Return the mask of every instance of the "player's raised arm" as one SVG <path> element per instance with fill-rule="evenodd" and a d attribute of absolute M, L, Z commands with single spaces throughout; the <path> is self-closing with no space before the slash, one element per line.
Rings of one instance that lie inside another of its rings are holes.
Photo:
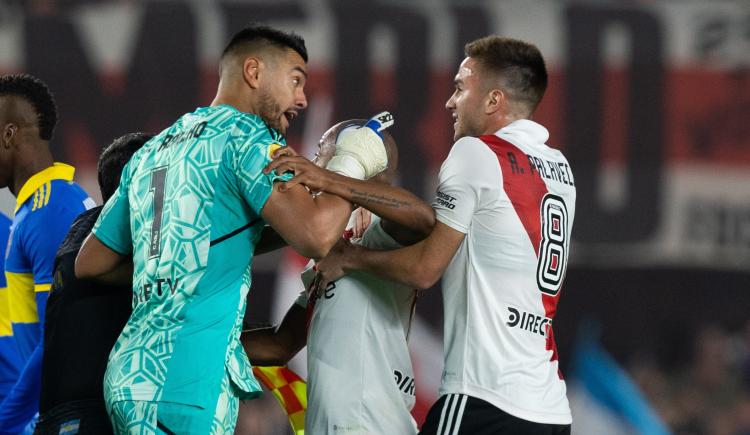
<path fill-rule="evenodd" d="M 268 173 L 274 170 L 278 173 L 293 172 L 295 177 L 278 187 L 282 193 L 301 184 L 313 191 L 323 191 L 337 196 L 369 210 L 382 218 L 411 229 L 424 237 L 429 234 L 435 224 L 435 213 L 429 205 L 407 190 L 384 183 L 379 179 L 380 175 L 365 180 L 359 179 L 364 171 L 352 167 L 352 159 L 339 159 L 337 155 L 326 156 L 327 152 L 347 155 L 351 147 L 355 148 L 358 143 L 342 135 L 352 127 L 342 123 L 329 130 L 321 141 L 321 150 L 318 156 L 331 161 L 326 164 L 326 170 L 302 157 L 293 155 L 279 154 L 263 171 Z M 387 168 L 396 167 L 397 155 L 393 138 L 386 131 L 380 131 L 388 158 Z M 366 123 L 373 123 L 375 117 Z"/>
<path fill-rule="evenodd" d="M 285 184 L 277 179 L 272 192 L 262 211 L 263 218 L 293 247 L 303 255 L 313 258 L 323 258 L 341 236 L 352 210 L 351 200 L 341 195 L 333 195 L 327 192 L 310 195 L 309 190 L 310 186 L 305 187 L 300 183 L 289 183 Z M 274 172 L 267 167 L 264 171 L 266 175 L 303 172 L 303 167 L 315 167 L 325 165 L 328 169 L 346 175 L 342 178 L 373 178 L 387 169 L 389 164 L 389 159 L 394 158 L 394 153 L 389 151 L 382 131 L 393 123 L 392 118 L 386 111 L 367 121 L 353 120 L 337 124 L 325 134 L 321 140 L 317 163 L 296 155 L 288 149 L 281 149 L 275 154 L 294 160 Z"/>
<path fill-rule="evenodd" d="M 430 205 L 405 189 L 395 186 L 390 186 L 370 180 L 357 180 L 318 168 L 301 157 L 288 157 L 284 156 L 273 161 L 267 168 L 281 170 L 294 170 L 295 178 L 279 187 L 283 193 L 287 189 L 295 189 L 298 184 L 303 184 L 313 190 L 320 190 L 340 197 L 355 204 L 365 208 L 385 219 L 389 220 L 424 234 L 429 234 L 435 222 L 435 215 Z"/>

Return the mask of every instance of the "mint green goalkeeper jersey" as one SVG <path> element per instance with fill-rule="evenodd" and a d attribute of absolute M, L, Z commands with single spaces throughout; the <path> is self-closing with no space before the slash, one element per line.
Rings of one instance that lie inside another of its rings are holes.
<path fill-rule="evenodd" d="M 104 383 L 105 399 L 110 403 L 125 400 L 162 401 L 207 407 L 220 390 L 224 376 L 229 376 L 243 399 L 255 397 L 260 389 L 239 339 L 251 278 L 251 259 L 264 224 L 261 211 L 278 177 L 274 174 L 263 174 L 262 170 L 271 160 L 271 152 L 285 144 L 284 139 L 257 116 L 240 112 L 229 106 L 202 107 L 184 116 L 146 144 L 132 158 L 123 171 L 119 189 L 106 204 L 93 231 L 99 240 L 114 251 L 133 256 L 133 312 L 110 355 Z"/>

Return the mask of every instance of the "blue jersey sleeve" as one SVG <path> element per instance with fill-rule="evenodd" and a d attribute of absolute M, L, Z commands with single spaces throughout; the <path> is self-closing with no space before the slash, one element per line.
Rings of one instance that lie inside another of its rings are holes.
<path fill-rule="evenodd" d="M 104 206 L 102 211 L 92 231 L 101 242 L 114 251 L 123 255 L 130 255 L 132 252 L 132 238 L 130 222 L 130 206 L 128 196 L 128 190 L 130 183 L 130 163 L 128 163 L 123 170 L 121 181 L 117 190 Z"/>
<path fill-rule="evenodd" d="M 77 217 L 81 210 L 77 208 L 51 205 L 31 213 L 24 222 L 23 235 L 23 250 L 32 270 L 35 296 L 39 322 L 43 324 L 47 296 L 52 282 L 52 277 L 56 252 L 67 234 L 73 221 Z"/>
<path fill-rule="evenodd" d="M 38 411 L 41 389 L 41 377 L 43 354 L 43 348 L 41 342 L 32 354 L 13 388 L 0 406 L 0 434 L 20 434 Z"/>
<path fill-rule="evenodd" d="M 263 170 L 271 161 L 271 155 L 278 149 L 286 145 L 282 142 L 273 138 L 269 133 L 259 138 L 253 138 L 247 143 L 239 147 L 234 171 L 238 181 L 238 187 L 245 200 L 254 212 L 259 216 L 261 211 L 272 192 L 274 182 L 291 180 L 292 174 L 277 175 L 275 171 L 264 175 Z"/>
<path fill-rule="evenodd" d="M 51 283 L 55 257 L 57 250 L 67 234 L 73 221 L 77 217 L 81 210 L 51 205 L 31 213 L 24 222 L 22 240 L 24 252 L 34 276 L 35 290 L 43 289 L 48 290 Z"/>

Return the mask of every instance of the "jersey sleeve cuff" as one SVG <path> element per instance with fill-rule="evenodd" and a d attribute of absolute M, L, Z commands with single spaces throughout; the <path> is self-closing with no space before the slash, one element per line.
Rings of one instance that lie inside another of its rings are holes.
<path fill-rule="evenodd" d="M 51 287 L 51 283 L 35 283 L 34 288 L 35 293 L 37 292 L 41 292 L 50 291 Z"/>
<path fill-rule="evenodd" d="M 273 171 L 267 175 L 270 184 L 270 188 L 262 194 L 264 196 L 260 200 L 260 205 L 258 209 L 254 210 L 260 217 L 264 207 L 271 195 L 276 182 L 284 182 L 288 181 L 293 178 L 293 173 L 287 173 L 280 175 L 277 174 Z"/>
<path fill-rule="evenodd" d="M 438 210 L 436 213 L 436 219 L 440 222 L 461 233 L 466 234 L 468 233 L 468 227 L 454 220 L 442 213 Z"/>
<path fill-rule="evenodd" d="M 131 255 L 131 250 L 119 245 L 111 239 L 105 235 L 98 231 L 94 230 L 93 233 L 96 238 L 109 249 L 121 255 L 126 256 Z"/>

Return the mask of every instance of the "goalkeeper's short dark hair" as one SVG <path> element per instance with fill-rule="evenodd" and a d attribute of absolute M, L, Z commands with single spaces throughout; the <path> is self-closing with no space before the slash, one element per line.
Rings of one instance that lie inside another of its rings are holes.
<path fill-rule="evenodd" d="M 251 24 L 234 34 L 222 53 L 222 58 L 244 46 L 257 44 L 257 47 L 268 46 L 274 46 L 278 48 L 288 48 L 293 50 L 299 54 L 305 62 L 309 61 L 304 39 L 300 36 L 292 32 L 286 32 L 266 25 L 258 24 Z"/>

